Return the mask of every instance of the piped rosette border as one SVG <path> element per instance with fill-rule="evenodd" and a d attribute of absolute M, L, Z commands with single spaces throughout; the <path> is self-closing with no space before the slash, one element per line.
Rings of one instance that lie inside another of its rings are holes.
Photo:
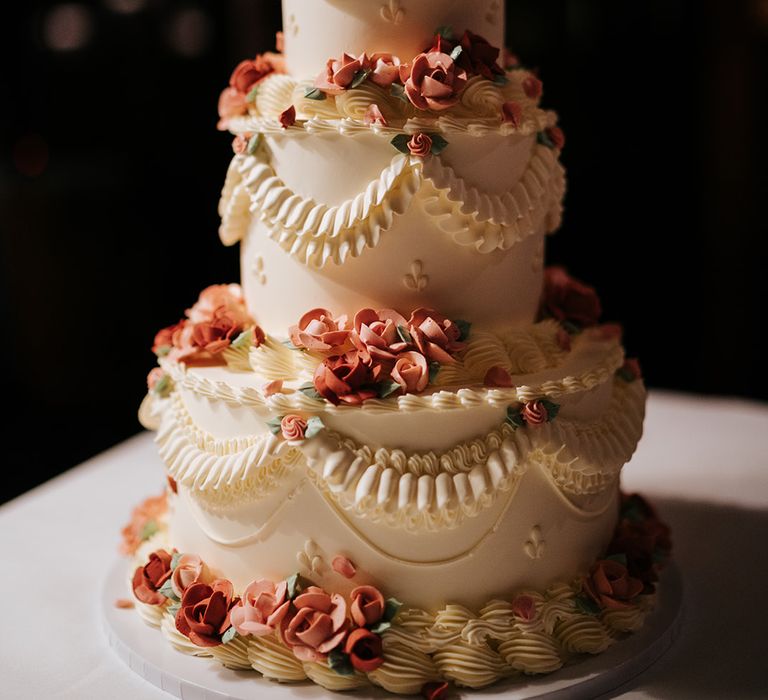
<path fill-rule="evenodd" d="M 630 633 L 640 629 L 654 605 L 659 576 L 671 552 L 670 531 L 647 501 L 635 494 L 622 496 L 616 529 L 607 549 L 588 571 L 576 572 L 572 580 L 555 582 L 544 590 L 520 590 L 501 595 L 476 611 L 452 603 L 435 612 L 410 608 L 367 582 L 354 582 L 366 577 L 346 555 L 332 558 L 338 589 L 327 590 L 295 573 L 279 582 L 257 577 L 241 593 L 219 572 L 213 572 L 197 554 L 175 552 L 165 542 L 166 530 L 155 532 L 135 554 L 130 580 L 132 598 L 116 601 L 118 608 L 135 607 L 146 623 L 159 629 L 169 642 L 182 653 L 212 658 L 230 669 L 257 671 L 266 678 L 283 682 L 312 681 L 334 691 L 375 685 L 398 694 L 422 693 L 452 684 L 479 689 L 504 678 L 552 672 L 584 655 L 600 653 Z"/>

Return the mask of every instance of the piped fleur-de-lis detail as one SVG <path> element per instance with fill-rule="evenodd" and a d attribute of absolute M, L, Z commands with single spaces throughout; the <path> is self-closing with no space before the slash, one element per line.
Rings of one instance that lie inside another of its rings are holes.
<path fill-rule="evenodd" d="M 258 255 L 254 257 L 252 264 L 252 272 L 256 278 L 259 283 L 263 285 L 267 283 L 267 278 L 264 269 L 264 261 L 261 255 Z"/>
<path fill-rule="evenodd" d="M 400 4 L 400 0 L 390 0 L 387 4 L 381 6 L 380 14 L 383 19 L 396 25 L 402 23 L 405 15 L 405 9 L 402 8 Z"/>
<path fill-rule="evenodd" d="M 311 574 L 322 574 L 326 567 L 324 560 L 316 543 L 311 539 L 306 541 L 303 551 L 297 552 L 297 561 L 302 568 Z"/>
<path fill-rule="evenodd" d="M 545 542 L 542 536 L 540 527 L 536 525 L 530 530 L 529 539 L 525 542 L 524 549 L 525 553 L 532 559 L 540 559 L 544 556 Z"/>
<path fill-rule="evenodd" d="M 286 30 L 291 33 L 295 37 L 299 31 L 299 27 L 297 23 L 295 15 L 291 14 L 288 18 L 286 25 Z"/>
<path fill-rule="evenodd" d="M 492 0 L 490 4 L 487 12 L 485 16 L 486 21 L 490 24 L 494 25 L 497 23 L 498 13 L 500 9 L 500 0 Z"/>
<path fill-rule="evenodd" d="M 420 292 L 426 288 L 429 282 L 429 277 L 423 273 L 423 264 L 421 260 L 414 260 L 411 265 L 411 272 L 405 275 L 403 279 L 403 282 L 406 287 L 415 291 Z"/>

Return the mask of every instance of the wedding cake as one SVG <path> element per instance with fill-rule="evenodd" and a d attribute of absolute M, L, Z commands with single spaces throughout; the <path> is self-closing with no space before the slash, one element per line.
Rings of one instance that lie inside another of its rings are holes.
<path fill-rule="evenodd" d="M 565 140 L 554 113 L 541 107 L 542 81 L 503 47 L 504 5 L 500 0 L 283 0 L 283 28 L 275 50 L 237 64 L 219 102 L 220 128 L 232 133 L 234 154 L 222 192 L 220 237 L 225 245 L 240 244 L 241 283 L 208 286 L 177 323 L 158 332 L 153 348 L 158 358 L 139 417 L 155 437 L 169 477 L 167 492 L 140 505 L 124 532 L 124 551 L 135 557 L 130 572 L 134 606 L 178 650 L 282 682 L 310 680 L 334 690 L 379 686 L 396 693 L 443 697 L 449 682 L 478 689 L 503 678 L 552 672 L 586 654 L 597 654 L 641 626 L 653 603 L 658 571 L 670 549 L 668 531 L 644 499 L 620 492 L 620 471 L 633 453 L 642 432 L 645 392 L 638 363 L 625 357 L 619 325 L 603 322 L 597 292 L 559 267 L 544 267 L 545 237 L 559 227 L 566 179 L 559 158 Z"/>

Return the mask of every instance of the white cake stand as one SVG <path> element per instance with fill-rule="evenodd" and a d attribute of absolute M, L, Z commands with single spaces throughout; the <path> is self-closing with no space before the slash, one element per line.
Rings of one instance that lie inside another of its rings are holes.
<path fill-rule="evenodd" d="M 104 626 L 110 645 L 132 670 L 157 687 L 176 697 L 186 700 L 285 700 L 289 698 L 327 698 L 334 693 L 310 682 L 283 684 L 268 681 L 255 672 L 228 670 L 213 660 L 189 656 L 175 650 L 159 631 L 150 629 L 133 610 L 117 609 L 114 601 L 127 596 L 125 560 L 118 560 L 111 568 L 105 580 L 102 595 Z M 656 609 L 647 619 L 643 629 L 618 643 L 602 654 L 585 659 L 549 675 L 532 677 L 528 680 L 512 679 L 499 682 L 484 690 L 452 689 L 450 697 L 515 700 L 538 698 L 575 700 L 603 695 L 630 681 L 649 667 L 669 649 L 678 635 L 682 619 L 682 583 L 678 570 L 672 564 L 664 571 Z M 367 688 L 363 691 L 338 693 L 338 698 L 396 698 L 380 688 Z"/>

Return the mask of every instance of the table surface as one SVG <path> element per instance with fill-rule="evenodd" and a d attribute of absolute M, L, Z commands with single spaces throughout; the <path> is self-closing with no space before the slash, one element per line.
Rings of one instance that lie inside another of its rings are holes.
<path fill-rule="evenodd" d="M 661 661 L 613 696 L 623 698 L 735 698 L 768 697 L 768 679 L 763 668 L 767 651 L 768 607 L 764 601 L 768 568 L 768 406 L 736 399 L 708 398 L 652 390 L 649 399 L 645 433 L 636 454 L 621 476 L 626 491 L 638 490 L 651 497 L 673 530 L 675 558 L 684 582 L 684 624 L 679 640 Z M 3 599 L 0 629 L 0 669 L 4 680 L 0 698 L 140 698 L 166 700 L 170 697 L 129 670 L 110 649 L 102 629 L 99 601 L 104 574 L 116 556 L 120 531 L 136 502 L 163 489 L 164 473 L 150 433 L 137 436 L 0 507 L 0 592 Z"/>

